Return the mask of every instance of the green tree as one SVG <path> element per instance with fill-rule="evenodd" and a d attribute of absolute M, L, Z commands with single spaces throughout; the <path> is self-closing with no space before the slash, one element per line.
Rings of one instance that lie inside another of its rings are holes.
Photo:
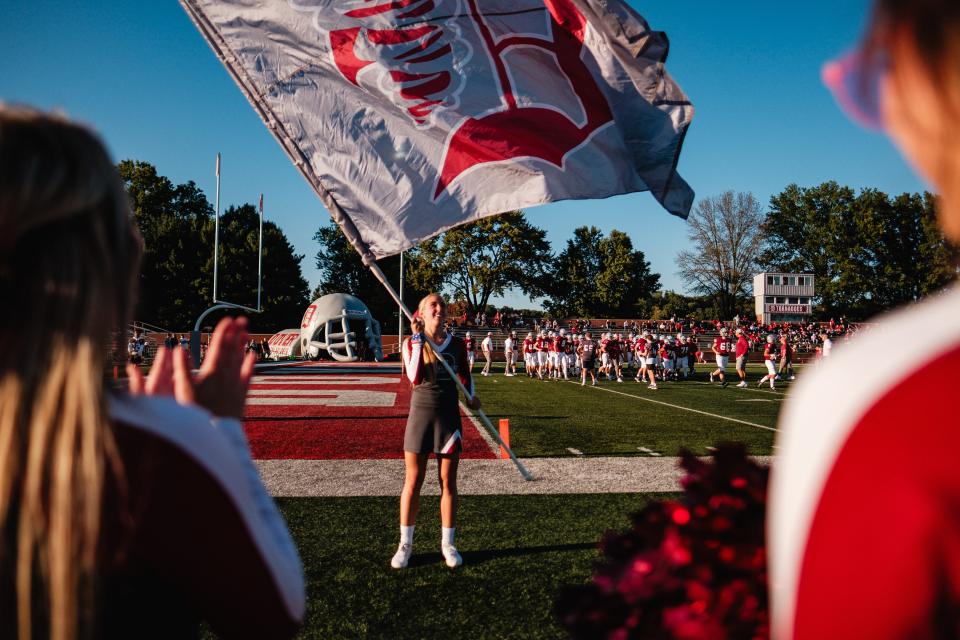
<path fill-rule="evenodd" d="M 413 285 L 422 290 L 443 290 L 455 299 L 462 299 L 467 302 L 469 315 L 486 307 L 491 296 L 503 294 L 507 289 L 516 288 L 531 296 L 543 295 L 546 275 L 545 267 L 552 258 L 545 231 L 530 224 L 519 210 L 489 217 L 449 230 L 443 234 L 421 244 L 408 272 Z"/>
<path fill-rule="evenodd" d="M 858 193 L 833 181 L 809 188 L 802 188 L 793 184 L 772 198 L 765 225 L 766 239 L 762 261 L 768 270 L 814 273 L 819 314 L 823 317 L 845 315 L 860 320 L 940 290 L 956 277 L 957 250 L 945 241 L 937 226 L 935 198 L 929 194 L 903 194 L 893 198 L 875 189 L 866 189 Z"/>
<path fill-rule="evenodd" d="M 117 167 L 126 188 L 137 224 L 144 241 L 144 251 L 141 267 L 136 318 L 175 331 L 191 328 L 196 318 L 210 299 L 210 279 L 208 267 L 212 268 L 212 206 L 193 182 L 175 185 L 167 178 L 158 174 L 154 166 L 146 162 L 124 159 Z"/>
<path fill-rule="evenodd" d="M 752 194 L 728 191 L 720 195 L 700 200 L 688 221 L 690 248 L 680 251 L 676 258 L 678 273 L 693 293 L 715 298 L 720 317 L 728 319 L 736 315 L 740 300 L 748 296 L 748 290 L 757 269 L 763 238 L 763 216 L 759 204 Z"/>
<path fill-rule="evenodd" d="M 606 238 L 597 227 L 584 227 L 574 229 L 574 236 L 553 263 L 550 294 L 547 306 L 552 315 L 560 316 L 603 317 L 632 317 L 646 314 L 651 296 L 659 287 L 660 275 L 652 272 L 643 252 L 633 248 L 632 241 L 626 233 L 613 229 Z"/>
<path fill-rule="evenodd" d="M 297 326 L 308 304 L 309 283 L 302 277 L 301 263 L 305 256 L 296 254 L 290 242 L 275 223 L 265 220 L 263 224 L 262 249 L 262 274 L 261 313 L 249 315 L 251 331 L 270 332 Z M 220 249 L 218 296 L 221 299 L 253 308 L 257 307 L 257 284 L 259 239 L 259 213 L 253 204 L 227 207 L 220 218 Z"/>
<path fill-rule="evenodd" d="M 318 230 L 313 239 L 322 245 L 315 257 L 316 265 L 321 273 L 321 279 L 311 295 L 314 299 L 330 293 L 348 293 L 361 299 L 370 310 L 372 315 L 383 325 L 383 332 L 390 332 L 397 322 L 399 307 L 382 284 L 362 262 L 359 254 L 336 225 L 331 222 Z M 394 255 L 376 262 L 395 291 L 400 292 L 400 255 Z M 404 277 L 404 301 L 409 309 L 414 310 L 418 302 L 428 291 L 418 288 L 408 277 Z M 409 251 L 404 254 L 405 271 L 416 267 L 417 256 L 415 251 Z"/>
<path fill-rule="evenodd" d="M 597 315 L 596 283 L 602 268 L 601 242 L 604 236 L 598 228 L 583 226 L 575 229 L 565 248 L 553 262 L 553 272 L 549 294 L 546 306 L 550 314 L 556 317 L 592 317 Z"/>

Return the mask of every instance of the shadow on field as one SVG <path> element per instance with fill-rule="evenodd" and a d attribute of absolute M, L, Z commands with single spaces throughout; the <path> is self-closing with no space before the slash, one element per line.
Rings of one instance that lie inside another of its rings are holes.
<path fill-rule="evenodd" d="M 588 550 L 597 548 L 597 542 L 587 542 L 585 543 L 577 543 L 501 549 L 495 549 L 471 551 L 463 551 L 462 555 L 465 566 L 475 566 L 495 559 L 522 557 L 545 553 Z M 426 566 L 430 564 L 443 562 L 442 555 L 435 553 L 412 554 L 408 567 Z"/>

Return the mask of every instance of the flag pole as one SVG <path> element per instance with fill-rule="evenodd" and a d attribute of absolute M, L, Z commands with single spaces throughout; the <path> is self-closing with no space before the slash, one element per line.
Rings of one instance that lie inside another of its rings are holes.
<path fill-rule="evenodd" d="M 216 303 L 217 299 L 218 267 L 219 221 L 220 200 L 221 160 L 221 154 L 218 152 L 216 156 L 216 168 L 215 172 L 216 176 L 215 215 L 215 244 L 214 249 L 213 282 L 213 302 Z"/>

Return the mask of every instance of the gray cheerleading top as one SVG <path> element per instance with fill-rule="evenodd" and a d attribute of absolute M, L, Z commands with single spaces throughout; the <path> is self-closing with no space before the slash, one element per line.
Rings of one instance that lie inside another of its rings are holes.
<path fill-rule="evenodd" d="M 404 341 L 402 352 L 406 374 L 413 387 L 409 415 L 404 437 L 404 450 L 416 453 L 455 454 L 462 450 L 461 420 L 456 382 L 451 378 L 444 367 L 438 363 L 432 365 L 435 370 L 434 382 L 426 374 L 422 355 L 423 343 L 427 338 L 420 333 Z M 473 386 L 466 346 L 462 339 L 448 334 L 441 344 L 430 343 L 434 352 L 449 364 L 469 392 L 473 395 Z"/>

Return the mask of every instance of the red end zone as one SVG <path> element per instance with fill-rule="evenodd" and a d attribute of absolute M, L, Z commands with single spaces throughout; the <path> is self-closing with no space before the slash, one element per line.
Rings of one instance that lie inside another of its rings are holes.
<path fill-rule="evenodd" d="M 251 384 L 244 420 L 244 426 L 254 459 L 376 459 L 403 458 L 402 445 L 410 398 L 410 385 L 401 375 L 397 366 L 298 363 L 259 370 Z M 496 458 L 495 454 L 469 418 L 462 413 L 463 458 Z"/>

